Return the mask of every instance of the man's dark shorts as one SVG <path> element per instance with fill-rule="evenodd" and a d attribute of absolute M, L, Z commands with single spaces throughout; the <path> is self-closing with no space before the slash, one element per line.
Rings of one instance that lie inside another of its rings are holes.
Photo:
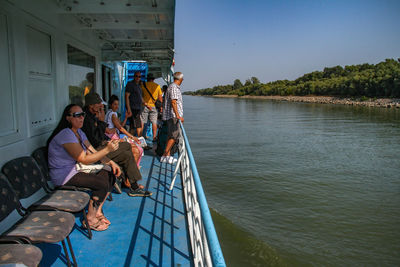
<path fill-rule="evenodd" d="M 128 118 L 128 119 L 130 123 L 131 127 L 136 128 L 141 128 L 141 120 L 140 116 L 141 114 L 141 110 L 132 110 L 132 116 Z"/>
<path fill-rule="evenodd" d="M 168 139 L 172 139 L 177 140 L 179 136 L 180 132 L 180 127 L 179 120 L 176 118 L 172 118 L 168 120 L 167 119 L 168 133 Z"/>

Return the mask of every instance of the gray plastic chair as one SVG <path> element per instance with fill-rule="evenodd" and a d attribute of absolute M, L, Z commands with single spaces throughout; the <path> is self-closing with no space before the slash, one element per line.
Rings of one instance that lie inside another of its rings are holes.
<path fill-rule="evenodd" d="M 69 255 L 65 242 L 65 238 L 67 240 L 70 252 L 75 266 L 77 266 L 71 243 L 69 237 L 69 235 L 73 228 L 75 223 L 75 218 L 71 213 L 54 210 L 55 211 L 33 211 L 35 212 L 24 211 L 20 202 L 16 194 L 11 185 L 3 174 L 0 174 L 0 186 L 1 190 L 0 199 L 0 240 L 3 238 L 13 238 L 27 244 L 40 243 L 57 243 L 61 241 L 67 261 L 68 266 L 71 266 Z"/>
<path fill-rule="evenodd" d="M 35 246 L 27 244 L 0 244 L 0 265 L 8 265 L 23 264 L 28 267 L 35 267 L 39 266 L 39 264 L 42 258 L 42 253 L 40 249 Z"/>
<path fill-rule="evenodd" d="M 54 190 L 50 192 L 46 192 L 46 184 L 45 179 L 36 161 L 31 157 L 19 157 L 8 162 L 4 165 L 2 170 L 15 191 L 24 209 L 49 210 L 55 209 L 73 213 L 81 213 L 88 226 L 85 208 L 90 200 L 90 197 L 87 193 L 79 191 L 63 190 Z M 92 235 L 90 228 L 87 227 L 89 239 L 91 239 Z"/>

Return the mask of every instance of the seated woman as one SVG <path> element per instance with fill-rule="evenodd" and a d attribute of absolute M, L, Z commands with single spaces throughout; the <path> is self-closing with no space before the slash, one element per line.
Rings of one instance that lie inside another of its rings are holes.
<path fill-rule="evenodd" d="M 131 143 L 132 148 L 132 152 L 137 163 L 138 168 L 140 163 L 143 152 L 143 148 L 139 145 L 140 141 L 126 130 L 123 126 L 126 124 L 127 116 L 123 122 L 121 122 L 118 117 L 117 111 L 119 107 L 119 100 L 116 95 L 112 95 L 109 100 L 108 105 L 109 103 L 109 109 L 105 116 L 105 121 L 108 125 L 108 130 L 116 129 L 116 135 L 109 135 L 109 137 L 113 139 L 113 136 L 118 136 L 119 139 L 119 134 L 125 134 L 128 142 Z"/>
<path fill-rule="evenodd" d="M 107 197 L 111 191 L 115 182 L 115 176 L 110 172 L 103 169 L 96 173 L 79 172 L 76 167 L 76 163 L 80 163 L 88 165 L 99 161 L 110 166 L 114 174 L 118 177 L 122 172 L 117 164 L 106 157 L 107 154 L 118 149 L 119 141 L 110 141 L 104 149 L 96 151 L 89 142 L 84 132 L 80 129 L 83 125 L 85 113 L 83 112 L 81 107 L 75 104 L 70 104 L 64 110 L 60 121 L 47 142 L 48 146 L 48 159 L 51 179 L 55 185 L 68 185 L 89 188 L 92 190 L 92 195 L 89 203 L 87 217 L 90 228 L 97 231 L 103 231 L 107 229 L 110 223 L 102 212 L 102 207 Z"/>

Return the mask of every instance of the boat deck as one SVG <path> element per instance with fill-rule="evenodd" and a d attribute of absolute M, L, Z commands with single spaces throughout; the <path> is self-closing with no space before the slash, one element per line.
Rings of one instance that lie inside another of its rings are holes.
<path fill-rule="evenodd" d="M 77 216 L 75 227 L 70 237 L 78 265 L 83 266 L 193 266 L 184 204 L 181 179 L 179 172 L 173 190 L 169 192 L 169 187 L 175 166 L 159 163 L 159 158 L 154 156 L 152 152 L 146 153 L 141 162 L 141 171 L 143 178 L 141 182 L 153 195 L 147 198 L 137 197 L 128 197 L 125 187 L 122 194 L 112 193 L 113 200 L 105 202 L 103 210 L 106 216 L 111 222 L 111 226 L 104 232 L 93 232 L 92 241 L 87 238 L 86 231 L 82 230 L 79 216 Z M 61 244 L 43 244 L 39 246 L 43 252 L 42 266 L 66 266 L 66 261 Z"/>

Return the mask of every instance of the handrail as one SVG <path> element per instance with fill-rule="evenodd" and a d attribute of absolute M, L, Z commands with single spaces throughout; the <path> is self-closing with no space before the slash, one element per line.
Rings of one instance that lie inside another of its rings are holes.
<path fill-rule="evenodd" d="M 197 169 L 197 167 L 183 126 L 181 122 L 179 121 L 181 127 L 181 131 L 184 141 L 182 145 L 184 155 L 181 154 L 180 157 L 184 156 L 180 163 L 182 175 L 185 177 L 186 173 L 191 173 L 187 176 L 193 180 L 195 189 L 200 210 L 201 218 L 204 228 L 206 239 L 207 244 L 206 248 L 211 256 L 212 266 L 225 267 L 226 265 L 215 229 L 210 212 L 205 195 Z M 190 168 L 191 169 L 187 172 L 185 168 L 189 166 L 185 166 L 185 158 L 189 160 Z M 196 210 L 196 207 L 188 207 L 192 210 Z M 207 263 L 201 263 L 201 266 L 207 266 Z M 202 232 L 202 228 L 198 231 Z M 182 178 L 183 181 L 187 179 Z M 179 164 L 175 167 L 178 168 Z M 190 200 L 186 202 L 192 202 Z M 193 254 L 197 254 L 194 251 Z M 192 251 L 194 249 L 192 246 Z"/>

